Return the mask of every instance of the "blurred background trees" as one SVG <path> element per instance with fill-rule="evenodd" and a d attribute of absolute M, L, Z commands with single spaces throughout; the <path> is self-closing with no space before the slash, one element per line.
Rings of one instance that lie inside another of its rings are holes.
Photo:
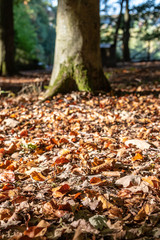
<path fill-rule="evenodd" d="M 15 59 L 16 65 L 20 68 L 35 68 L 48 65 L 52 65 L 54 52 L 55 39 L 56 11 L 56 7 L 53 7 L 50 0 L 40 0 L 38 1 L 34 0 L 26 1 L 18 0 L 14 0 L 14 18 L 15 40 Z"/>
<path fill-rule="evenodd" d="M 107 44 L 106 46 L 108 49 L 108 56 L 111 51 L 109 50 L 115 46 L 116 57 L 116 61 L 130 61 L 156 60 L 160 60 L 160 1 L 156 1 L 152 0 L 146 1 L 147 0 L 142 1 L 120 0 L 114 3 L 108 0 L 101 0 L 101 42 Z"/>
<path fill-rule="evenodd" d="M 54 0 L 0 0 L 0 75 L 11 74 L 20 69 L 32 69 L 49 66 L 52 66 L 54 53 L 56 32 L 56 14 L 57 8 Z M 160 60 L 160 0 L 135 0 L 134 2 L 130 0 L 100 0 L 101 29 L 101 43 L 102 57 L 104 57 L 103 65 L 115 65 L 117 61 L 139 61 Z"/>

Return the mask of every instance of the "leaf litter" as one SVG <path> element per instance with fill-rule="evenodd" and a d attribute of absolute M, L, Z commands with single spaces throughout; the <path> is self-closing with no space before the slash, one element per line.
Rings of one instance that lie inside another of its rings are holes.
<path fill-rule="evenodd" d="M 121 96 L 100 94 L 96 96 L 86 93 L 73 92 L 65 95 L 60 94 L 40 104 L 36 96 L 1 97 L 0 102 L 0 219 L 0 231 L 1 239 L 79 239 L 83 238 L 88 239 L 160 239 L 160 141 L 159 132 L 160 128 L 159 119 L 159 99 L 151 93 L 147 96 L 133 93 L 120 95 Z"/>

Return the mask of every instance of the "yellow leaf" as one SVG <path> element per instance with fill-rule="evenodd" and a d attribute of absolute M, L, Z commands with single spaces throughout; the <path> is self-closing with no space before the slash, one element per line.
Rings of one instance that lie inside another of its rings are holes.
<path fill-rule="evenodd" d="M 46 179 L 45 175 L 44 177 L 40 172 L 33 171 L 31 174 L 31 177 L 36 181 L 45 181 Z"/>
<path fill-rule="evenodd" d="M 102 206 L 103 210 L 107 209 L 111 209 L 109 208 L 113 207 L 113 204 L 112 204 L 108 201 L 106 199 L 103 195 L 99 195 L 98 198 L 98 199 L 102 204 Z"/>

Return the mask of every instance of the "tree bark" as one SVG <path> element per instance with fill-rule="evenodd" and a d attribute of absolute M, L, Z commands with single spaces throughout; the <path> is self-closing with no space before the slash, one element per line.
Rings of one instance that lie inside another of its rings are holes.
<path fill-rule="evenodd" d="M 46 93 L 46 97 L 52 96 L 58 92 L 68 92 L 73 90 L 88 91 L 97 91 L 102 90 L 107 91 L 111 88 L 104 75 L 101 62 L 100 47 L 100 33 L 99 4 L 99 0 L 58 0 L 57 24 L 57 28 L 56 41 L 55 51 L 54 66 L 51 78 L 50 85 Z"/>
<path fill-rule="evenodd" d="M 126 7 L 124 17 L 124 22 L 123 37 L 123 60 L 126 61 L 130 61 L 130 56 L 129 45 L 130 33 L 129 29 L 130 31 L 130 22 L 129 7 L 129 0 L 126 0 Z"/>
<path fill-rule="evenodd" d="M 14 72 L 14 36 L 13 17 L 13 0 L 0 0 L 0 74 L 3 75 L 12 75 Z"/>

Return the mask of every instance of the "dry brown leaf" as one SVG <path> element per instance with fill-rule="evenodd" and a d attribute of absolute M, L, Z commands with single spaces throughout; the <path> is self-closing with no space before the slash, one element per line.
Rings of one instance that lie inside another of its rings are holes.
<path fill-rule="evenodd" d="M 148 183 L 153 187 L 157 189 L 160 189 L 160 180 L 155 176 L 149 176 L 147 177 L 143 177 L 142 180 Z"/>
<path fill-rule="evenodd" d="M 102 186 L 107 184 L 108 183 L 107 180 L 101 180 L 101 178 L 95 177 L 94 177 L 90 179 L 90 184 L 98 186 Z"/>
<path fill-rule="evenodd" d="M 1 209 L 0 214 L 0 220 L 7 221 L 12 215 L 12 214 L 11 210 L 7 209 Z"/>
<path fill-rule="evenodd" d="M 11 143 L 12 144 L 8 147 L 10 148 L 5 149 L 5 153 L 8 154 L 12 154 L 16 151 L 17 147 L 15 142 Z"/>
<path fill-rule="evenodd" d="M 118 171 L 103 171 L 102 174 L 107 177 L 120 177 L 120 172 Z"/>
<path fill-rule="evenodd" d="M 91 169 L 91 173 L 94 174 L 99 173 L 103 171 L 110 170 L 114 167 L 115 161 L 114 159 L 107 159 L 104 161 L 106 162 L 95 167 L 92 167 Z"/>
<path fill-rule="evenodd" d="M 59 187 L 53 188 L 52 187 L 52 191 L 54 196 L 60 198 L 58 197 L 62 197 L 70 191 L 70 186 L 67 184 L 65 184 Z"/>
<path fill-rule="evenodd" d="M 52 165 L 53 166 L 57 165 L 60 166 L 61 166 L 70 162 L 67 158 L 63 157 L 59 157 L 59 159 L 58 157 Z"/>
<path fill-rule="evenodd" d="M 108 201 L 107 200 L 103 195 L 99 195 L 98 198 L 98 199 L 102 204 L 102 209 L 105 210 L 109 209 L 114 206 L 112 205 L 114 204 L 112 204 Z"/>

